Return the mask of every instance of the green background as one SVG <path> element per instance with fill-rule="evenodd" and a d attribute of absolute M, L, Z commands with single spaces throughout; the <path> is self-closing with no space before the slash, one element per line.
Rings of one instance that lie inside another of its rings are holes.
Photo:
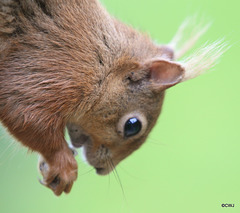
<path fill-rule="evenodd" d="M 168 90 L 161 116 L 145 145 L 117 167 L 118 174 L 121 180 L 122 188 L 114 174 L 105 177 L 97 176 L 93 170 L 79 160 L 79 176 L 70 194 L 59 197 L 55 197 L 52 192 L 38 183 L 40 176 L 37 171 L 37 155 L 29 153 L 2 130 L 0 138 L 0 213 L 44 213 L 53 212 L 64 213 L 68 212 L 73 213 L 129 213 L 160 213 L 203 213 L 240 212 L 240 111 L 240 64 L 240 45 L 239 41 L 240 35 L 240 3 L 236 0 L 221 1 L 213 0 L 167 0 L 102 0 L 104 4 L 110 12 L 123 21 L 134 26 L 140 30 L 148 32 L 157 42 L 168 43 L 185 17 L 198 13 L 213 21 L 213 25 L 200 41 L 197 46 L 208 40 L 212 41 L 224 37 L 233 46 L 224 55 L 213 71 L 188 82 L 176 86 Z M 221 208 L 222 203 L 236 204 L 234 208 Z"/>

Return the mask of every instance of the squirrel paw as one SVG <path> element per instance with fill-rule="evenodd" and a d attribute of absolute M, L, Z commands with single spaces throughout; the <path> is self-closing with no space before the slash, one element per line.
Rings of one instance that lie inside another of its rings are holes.
<path fill-rule="evenodd" d="M 38 165 L 40 173 L 42 174 L 44 180 L 40 180 L 40 183 L 49 188 L 54 192 L 54 194 L 58 196 L 62 194 L 62 192 L 69 193 L 71 190 L 73 183 L 77 178 L 77 163 L 74 157 L 76 155 L 76 151 L 71 148 L 69 149 L 71 150 L 67 150 L 56 153 L 54 159 L 51 159 L 51 163 L 47 163 L 47 161 L 41 156 L 40 156 Z"/>

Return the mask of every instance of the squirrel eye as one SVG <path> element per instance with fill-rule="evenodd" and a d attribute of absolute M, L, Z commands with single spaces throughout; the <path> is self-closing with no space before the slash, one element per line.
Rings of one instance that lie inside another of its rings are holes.
<path fill-rule="evenodd" d="M 137 134 L 141 131 L 142 127 L 142 125 L 140 121 L 135 117 L 128 119 L 125 124 L 124 129 L 124 135 L 125 137 L 129 137 L 133 136 Z"/>
<path fill-rule="evenodd" d="M 127 113 L 120 118 L 118 123 L 117 124 L 116 129 L 118 134 L 124 139 L 128 139 L 132 137 L 135 138 L 135 136 L 137 137 L 141 137 L 145 132 L 147 128 L 148 123 L 145 115 L 142 113 L 138 111 L 132 111 L 134 112 Z"/>

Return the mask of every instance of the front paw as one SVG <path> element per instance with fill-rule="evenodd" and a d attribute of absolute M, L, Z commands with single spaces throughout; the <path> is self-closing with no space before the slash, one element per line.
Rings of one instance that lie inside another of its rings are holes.
<path fill-rule="evenodd" d="M 39 170 L 43 177 L 43 181 L 39 181 L 44 185 L 49 188 L 58 196 L 62 194 L 62 192 L 69 193 L 71 190 L 73 183 L 77 178 L 77 163 L 75 159 L 74 158 L 72 150 L 67 149 L 69 150 L 62 151 L 55 153 L 53 159 L 52 157 L 50 161 L 45 160 L 42 156 L 40 156 L 39 161 Z"/>

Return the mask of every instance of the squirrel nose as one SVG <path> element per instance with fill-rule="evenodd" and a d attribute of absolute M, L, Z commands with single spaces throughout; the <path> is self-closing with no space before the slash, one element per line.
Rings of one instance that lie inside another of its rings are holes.
<path fill-rule="evenodd" d="M 104 173 L 105 169 L 106 168 L 99 167 L 95 167 L 96 171 L 96 173 L 100 175 Z"/>

